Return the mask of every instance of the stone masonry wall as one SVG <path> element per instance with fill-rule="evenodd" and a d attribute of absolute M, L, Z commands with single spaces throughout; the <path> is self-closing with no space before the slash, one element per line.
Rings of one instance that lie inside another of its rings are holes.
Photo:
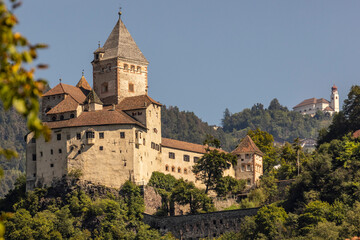
<path fill-rule="evenodd" d="M 255 216 L 259 208 L 252 208 L 250 209 L 246 209 L 226 211 L 208 213 L 202 214 L 178 216 L 166 217 L 158 217 L 146 214 L 144 214 L 144 222 L 154 228 L 158 229 L 163 234 L 170 232 L 178 239 L 191 239 L 210 238 L 217 237 L 226 232 L 235 232 L 240 230 L 242 225 L 242 221 L 245 216 Z"/>

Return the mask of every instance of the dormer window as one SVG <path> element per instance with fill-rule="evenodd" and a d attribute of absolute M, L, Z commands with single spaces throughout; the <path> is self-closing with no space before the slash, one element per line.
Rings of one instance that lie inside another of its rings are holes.
<path fill-rule="evenodd" d="M 95 138 L 95 133 L 92 131 L 87 131 L 86 133 L 86 137 L 87 139 L 91 139 Z"/>

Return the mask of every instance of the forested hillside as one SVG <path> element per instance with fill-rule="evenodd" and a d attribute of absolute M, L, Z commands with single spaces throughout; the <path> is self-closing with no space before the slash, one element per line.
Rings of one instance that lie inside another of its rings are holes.
<path fill-rule="evenodd" d="M 318 111 L 314 117 L 307 115 L 303 116 L 302 114 L 292 111 L 290 111 L 279 103 L 275 97 L 270 103 L 269 108 L 264 108 L 263 104 L 256 104 L 250 109 L 245 109 L 240 112 L 232 114 L 226 109 L 222 120 L 223 130 L 228 133 L 245 129 L 254 129 L 258 128 L 273 135 L 275 140 L 292 142 L 296 138 L 317 138 L 319 130 L 326 127 L 330 124 L 331 118 L 328 114 Z"/>
<path fill-rule="evenodd" d="M 0 180 L 1 181 L 0 188 L 0 197 L 4 196 L 9 190 L 13 188 L 15 180 L 21 173 L 25 171 L 25 147 L 24 136 L 27 132 L 26 124 L 23 118 L 13 110 L 5 112 L 3 106 L 0 100 L 0 147 L 8 149 L 16 150 L 20 157 L 8 160 L 4 157 L 0 155 L 0 165 L 4 171 L 4 178 Z"/>
<path fill-rule="evenodd" d="M 329 126 L 332 118 L 328 115 L 320 111 L 313 117 L 307 115 L 304 116 L 296 112 L 290 111 L 279 103 L 277 99 L 273 99 L 268 108 L 264 108 L 263 104 L 257 103 L 250 109 L 245 109 L 240 112 L 232 114 L 226 108 L 222 121 L 222 127 L 217 128 L 209 125 L 196 116 L 193 112 L 181 111 L 176 107 L 169 107 L 163 106 L 162 111 L 162 133 L 163 137 L 192 142 L 201 144 L 208 134 L 213 135 L 221 141 L 223 149 L 230 151 L 234 149 L 241 139 L 247 134 L 248 130 L 254 130 L 258 128 L 271 134 L 276 141 L 285 142 L 283 141 L 291 142 L 296 138 L 312 138 L 316 139 L 320 130 Z"/>

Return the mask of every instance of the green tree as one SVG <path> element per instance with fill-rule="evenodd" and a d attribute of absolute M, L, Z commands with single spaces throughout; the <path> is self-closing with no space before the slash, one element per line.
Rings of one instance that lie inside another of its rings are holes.
<path fill-rule="evenodd" d="M 285 232 L 286 231 L 285 224 L 288 217 L 287 213 L 285 211 L 282 207 L 278 207 L 272 204 L 261 208 L 255 217 L 255 222 L 257 226 L 257 230 L 258 232 L 263 234 L 269 238 L 267 239 L 280 239 L 284 231 Z"/>
<path fill-rule="evenodd" d="M 160 215 L 169 215 L 167 214 L 173 215 L 174 213 L 174 202 L 173 202 L 171 197 L 172 191 L 177 181 L 175 177 L 169 174 L 165 174 L 158 172 L 154 171 L 156 172 L 153 172 L 148 184 L 150 186 L 154 187 L 155 191 L 161 196 L 162 201 L 162 205 Z"/>
<path fill-rule="evenodd" d="M 237 164 L 236 156 L 219 150 L 220 146 L 220 141 L 212 136 L 210 136 L 204 141 L 204 145 L 206 145 L 206 152 L 193 167 L 192 171 L 196 176 L 197 179 L 202 181 L 206 185 L 205 194 L 209 191 L 214 189 L 221 178 L 222 178 L 224 170 L 229 169 L 233 164 L 233 166 Z M 211 146 L 216 147 L 211 149 Z"/>
<path fill-rule="evenodd" d="M 143 213 L 145 209 L 144 200 L 141 194 L 141 192 L 140 188 L 130 181 L 126 181 L 122 187 L 120 193 L 124 196 L 124 200 L 128 207 L 128 215 L 129 219 L 138 219 L 138 220 L 142 219 L 142 213 Z"/>
<path fill-rule="evenodd" d="M 177 202 L 181 205 L 185 205 L 189 204 L 190 208 L 190 214 L 194 214 L 200 212 L 201 210 L 205 212 L 208 212 L 213 210 L 213 205 L 212 201 L 203 190 L 196 188 L 193 182 L 187 182 L 182 179 L 179 179 L 176 184 L 172 192 L 172 197 L 173 201 Z"/>
<path fill-rule="evenodd" d="M 246 187 L 246 181 L 244 180 L 239 180 L 234 178 L 230 176 L 226 176 L 221 178 L 220 179 L 215 188 L 215 190 L 218 196 L 223 197 L 229 195 L 235 195 L 241 193 Z"/>
<path fill-rule="evenodd" d="M 249 130 L 247 134 L 248 135 L 249 135 L 259 149 L 264 153 L 263 160 L 263 167 L 264 173 L 269 172 L 274 166 L 278 164 L 277 155 L 276 148 L 275 150 L 274 143 L 274 139 L 272 135 L 264 131 L 262 131 L 258 128 L 255 130 Z"/>

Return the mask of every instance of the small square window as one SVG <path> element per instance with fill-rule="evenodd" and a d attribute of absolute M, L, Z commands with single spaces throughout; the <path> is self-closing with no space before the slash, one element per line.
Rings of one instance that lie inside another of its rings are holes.
<path fill-rule="evenodd" d="M 36 161 L 36 154 L 32 154 L 32 160 L 35 161 Z"/>
<path fill-rule="evenodd" d="M 62 149 L 58 149 L 58 152 L 61 154 L 62 153 Z"/>
<path fill-rule="evenodd" d="M 101 152 L 103 150 L 103 146 L 100 146 L 99 149 Z"/>
<path fill-rule="evenodd" d="M 151 142 L 151 148 L 154 149 L 155 149 L 155 143 L 153 142 Z"/>
<path fill-rule="evenodd" d="M 51 169 L 53 166 L 54 168 L 54 164 L 50 164 Z"/>
<path fill-rule="evenodd" d="M 76 136 L 77 140 L 80 140 L 81 138 L 81 133 L 77 133 Z"/>
<path fill-rule="evenodd" d="M 195 163 L 197 163 L 199 161 L 199 157 L 195 157 L 193 158 Z"/>
<path fill-rule="evenodd" d="M 189 155 L 184 155 L 183 158 L 184 161 L 189 162 L 190 160 L 190 159 Z"/>
<path fill-rule="evenodd" d="M 169 158 L 171 159 L 175 159 L 175 153 L 171 152 L 169 152 Z"/>
<path fill-rule="evenodd" d="M 133 83 L 129 83 L 128 89 L 130 89 L 127 91 L 131 92 L 134 92 L 134 84 Z"/>
<path fill-rule="evenodd" d="M 33 177 L 36 177 L 36 173 L 35 174 L 34 172 Z"/>
<path fill-rule="evenodd" d="M 81 150 L 78 150 L 78 154 L 81 154 Z"/>
<path fill-rule="evenodd" d="M 43 152 L 41 150 L 40 154 L 41 158 L 43 156 Z"/>
<path fill-rule="evenodd" d="M 61 134 L 57 134 L 57 140 L 61 140 Z"/>
<path fill-rule="evenodd" d="M 120 132 L 120 138 L 125 138 L 125 132 Z"/>
<path fill-rule="evenodd" d="M 249 163 L 247 166 L 247 171 L 251 171 L 251 165 Z"/>
<path fill-rule="evenodd" d="M 99 135 L 99 139 L 104 139 L 104 132 L 100 132 Z"/>

